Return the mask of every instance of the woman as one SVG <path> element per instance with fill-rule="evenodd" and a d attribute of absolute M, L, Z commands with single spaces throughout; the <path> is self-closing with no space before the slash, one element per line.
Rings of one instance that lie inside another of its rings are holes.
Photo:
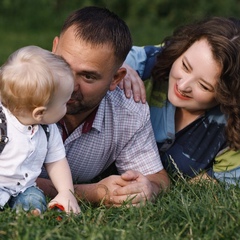
<path fill-rule="evenodd" d="M 233 183 L 238 181 L 240 174 L 240 61 L 240 27 L 239 20 L 232 18 L 214 17 L 178 28 L 171 37 L 164 39 L 162 48 L 150 47 L 133 47 L 125 62 L 138 71 L 140 77 L 146 78 L 149 71 L 153 74 L 151 80 L 146 82 L 147 91 L 151 95 L 148 99 L 151 111 L 151 118 L 156 140 L 164 166 L 171 175 L 192 178 L 198 175 L 214 177 L 218 179 Z M 152 73 L 150 70 L 153 66 Z"/>

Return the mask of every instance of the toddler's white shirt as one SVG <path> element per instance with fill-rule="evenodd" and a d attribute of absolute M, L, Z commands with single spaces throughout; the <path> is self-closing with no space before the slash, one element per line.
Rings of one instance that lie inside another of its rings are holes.
<path fill-rule="evenodd" d="M 24 192 L 28 187 L 36 185 L 35 181 L 41 172 L 43 163 L 49 163 L 63 159 L 65 156 L 65 151 L 59 131 L 55 124 L 48 125 L 50 130 L 50 136 L 47 142 L 47 137 L 45 132 L 41 125 L 34 125 L 36 126 L 29 125 L 27 126 L 20 123 L 15 116 L 12 115 L 7 109 L 3 107 L 3 110 L 6 116 L 7 124 L 7 133 L 9 140 L 5 147 L 0 155 L 0 205 L 3 206 L 11 196 L 16 196 L 20 192 Z"/>

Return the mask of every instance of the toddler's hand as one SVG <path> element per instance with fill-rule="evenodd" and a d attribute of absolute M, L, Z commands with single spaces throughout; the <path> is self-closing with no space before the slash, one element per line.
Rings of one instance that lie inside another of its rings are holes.
<path fill-rule="evenodd" d="M 71 212 L 75 214 L 79 214 L 81 211 L 77 201 L 73 193 L 69 190 L 70 191 L 63 191 L 59 192 L 57 196 L 53 199 L 52 199 L 48 205 L 48 207 L 50 207 L 56 204 L 59 204 L 63 206 L 65 211 L 68 213 L 72 213 Z"/>

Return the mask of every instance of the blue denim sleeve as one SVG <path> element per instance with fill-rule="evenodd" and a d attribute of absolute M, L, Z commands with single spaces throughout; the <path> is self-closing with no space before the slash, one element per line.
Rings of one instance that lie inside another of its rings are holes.
<path fill-rule="evenodd" d="M 143 71 L 144 73 L 145 63 L 147 58 L 146 53 L 144 47 L 141 47 L 133 46 L 126 58 L 125 62 L 138 72 L 139 75 L 142 79 Z"/>
<path fill-rule="evenodd" d="M 156 61 L 156 57 L 159 52 L 161 51 L 161 47 L 159 46 L 154 46 L 153 45 L 149 46 L 141 47 L 133 46 L 126 59 L 125 62 L 138 72 L 139 76 L 144 80 L 148 79 L 150 77 L 151 73 L 151 71 Z"/>
<path fill-rule="evenodd" d="M 151 72 L 156 62 L 156 58 L 159 53 L 161 52 L 162 48 L 163 47 L 157 46 L 145 46 L 144 49 L 146 53 L 147 58 L 145 64 L 145 68 L 142 77 L 143 80 L 150 78 L 151 74 Z"/>

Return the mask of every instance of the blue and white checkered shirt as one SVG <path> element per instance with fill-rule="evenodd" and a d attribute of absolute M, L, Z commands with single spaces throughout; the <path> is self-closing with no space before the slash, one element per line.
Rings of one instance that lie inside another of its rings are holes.
<path fill-rule="evenodd" d="M 133 99 L 126 99 L 123 91 L 118 88 L 114 91 L 109 91 L 101 102 L 98 109 L 91 129 L 86 133 L 82 133 L 83 123 L 71 133 L 64 142 L 68 161 L 71 169 L 74 183 L 86 182 L 90 181 L 101 173 L 111 165 L 115 161 L 119 173 L 123 173 L 127 170 L 136 170 L 145 175 L 156 173 L 163 169 L 153 132 L 150 120 L 149 106 L 147 104 L 135 103 Z M 61 133 L 63 128 L 59 126 Z M 42 173 L 41 177 L 45 176 Z"/>

